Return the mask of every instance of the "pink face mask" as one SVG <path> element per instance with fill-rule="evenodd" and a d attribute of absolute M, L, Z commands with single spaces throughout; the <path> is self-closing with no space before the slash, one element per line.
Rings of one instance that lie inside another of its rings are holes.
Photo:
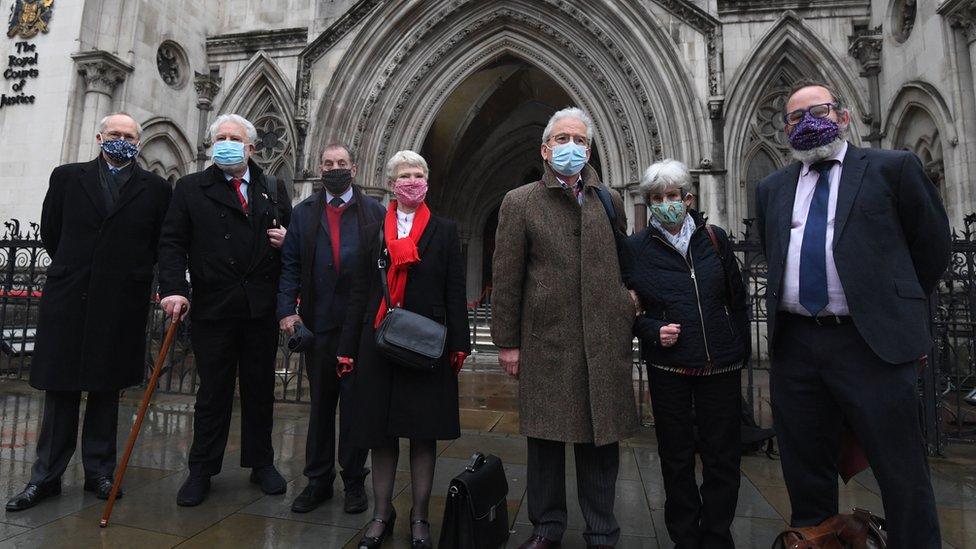
<path fill-rule="evenodd" d="M 424 201 L 428 188 L 427 179 L 419 178 L 417 179 L 396 179 L 393 191 L 399 203 L 409 208 L 416 208 Z"/>

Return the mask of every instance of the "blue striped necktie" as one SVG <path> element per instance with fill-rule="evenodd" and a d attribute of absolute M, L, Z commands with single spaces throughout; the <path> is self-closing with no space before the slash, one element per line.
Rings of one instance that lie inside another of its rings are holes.
<path fill-rule="evenodd" d="M 828 294 L 826 264 L 826 239 L 830 185 L 830 169 L 837 162 L 834 160 L 826 160 L 812 164 L 810 170 L 817 171 L 819 175 L 805 223 L 800 256 L 799 281 L 799 303 L 813 316 L 817 315 L 828 306 Z"/>

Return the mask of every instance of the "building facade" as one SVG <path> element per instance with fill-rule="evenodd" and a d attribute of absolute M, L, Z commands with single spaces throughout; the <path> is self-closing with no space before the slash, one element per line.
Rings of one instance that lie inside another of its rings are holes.
<path fill-rule="evenodd" d="M 754 186 L 763 176 L 790 161 L 779 120 L 788 86 L 801 77 L 831 82 L 853 110 L 851 140 L 859 145 L 914 150 L 940 191 L 955 227 L 976 207 L 972 180 L 976 172 L 976 0 L 595 0 L 581 3 L 564 0 L 167 0 L 0 0 L 0 13 L 9 12 L 8 36 L 0 42 L 4 72 L 0 101 L 0 217 L 36 222 L 52 167 L 95 157 L 98 119 L 119 109 L 133 114 L 145 127 L 140 164 L 172 181 L 207 165 L 206 127 L 221 112 L 238 112 L 254 122 L 260 134 L 256 161 L 292 185 L 295 201 L 313 192 L 320 148 L 333 141 L 347 142 L 356 151 L 361 183 L 374 196 L 386 197 L 383 165 L 397 149 L 414 149 L 425 155 L 431 166 L 429 202 L 435 212 L 459 221 L 469 274 L 469 297 L 476 298 L 488 283 L 498 207 L 505 192 L 541 175 L 539 148 L 543 127 L 553 111 L 573 103 L 589 111 L 596 122 L 593 160 L 605 182 L 623 192 L 632 227 L 646 223 L 646 212 L 636 189 L 643 170 L 656 159 L 678 158 L 693 168 L 700 205 L 712 220 L 742 234 L 755 213 Z"/>

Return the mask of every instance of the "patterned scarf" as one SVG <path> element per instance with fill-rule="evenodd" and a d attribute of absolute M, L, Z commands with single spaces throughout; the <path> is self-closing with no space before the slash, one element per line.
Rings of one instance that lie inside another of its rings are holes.
<path fill-rule="evenodd" d="M 680 232 L 675 236 L 663 226 L 656 218 L 652 217 L 650 222 L 652 226 L 659 230 L 676 249 L 681 253 L 683 257 L 686 256 L 692 235 L 697 228 L 694 220 L 691 215 L 686 215 L 681 227 Z"/>

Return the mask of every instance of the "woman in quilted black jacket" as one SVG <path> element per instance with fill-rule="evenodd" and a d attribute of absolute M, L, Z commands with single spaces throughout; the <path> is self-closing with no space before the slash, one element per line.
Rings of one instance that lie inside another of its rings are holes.
<path fill-rule="evenodd" d="M 673 542 L 680 548 L 734 547 L 730 527 L 734 516 L 739 485 L 741 404 L 740 369 L 750 354 L 749 326 L 746 292 L 725 231 L 709 225 L 692 207 L 691 177 L 684 163 L 666 159 L 647 168 L 640 186 L 651 217 L 648 227 L 628 238 L 625 277 L 630 288 L 637 293 L 644 311 L 635 322 L 635 334 L 640 338 L 643 358 L 648 364 L 652 404 L 666 496 L 665 521 Z M 695 480 L 695 450 L 700 453 L 703 466 L 703 482 L 699 490 Z"/>

